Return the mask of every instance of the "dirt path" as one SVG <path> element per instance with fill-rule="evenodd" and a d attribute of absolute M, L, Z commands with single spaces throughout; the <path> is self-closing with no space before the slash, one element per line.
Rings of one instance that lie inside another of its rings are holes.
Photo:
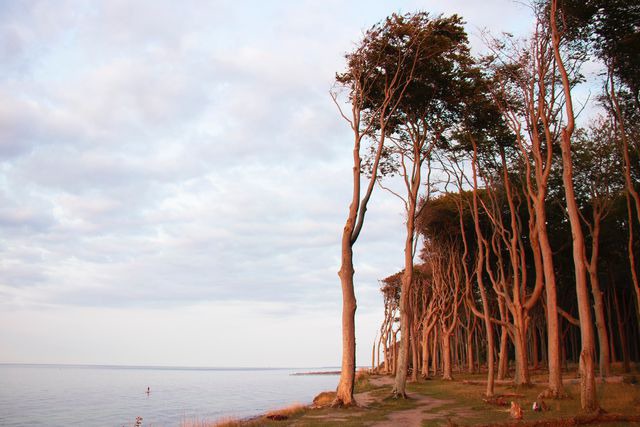
<path fill-rule="evenodd" d="M 394 379 L 393 377 L 384 375 L 384 376 L 371 377 L 369 380 L 370 384 L 374 386 L 379 387 L 389 385 L 393 385 L 394 383 Z"/>
<path fill-rule="evenodd" d="M 395 426 L 419 427 L 422 425 L 422 421 L 437 418 L 441 418 L 446 413 L 432 413 L 426 414 L 425 411 L 431 410 L 450 402 L 451 401 L 437 399 L 425 396 L 421 396 L 416 399 L 417 404 L 416 408 L 394 412 L 389 415 L 387 420 L 372 424 L 372 427 L 397 427 Z"/>
<path fill-rule="evenodd" d="M 387 414 L 387 419 L 365 424 L 372 427 L 395 427 L 399 426 L 408 427 L 420 427 L 425 420 L 442 420 L 463 418 L 471 414 L 467 411 L 461 411 L 457 407 L 455 411 L 444 408 L 436 409 L 453 402 L 415 393 L 409 396 L 416 403 L 416 407 L 409 409 L 393 411 Z M 293 426 L 304 425 L 304 420 L 322 421 L 328 424 L 338 424 L 349 420 L 360 411 L 365 414 L 369 406 L 383 398 L 375 390 L 355 394 L 355 398 L 359 408 L 354 408 L 350 414 L 345 413 L 339 410 L 334 410 L 327 413 L 315 415 L 307 415 L 299 424 L 294 422 Z M 370 377 L 369 382 L 376 388 L 393 385 L 394 379 L 389 376 Z"/>
<path fill-rule="evenodd" d="M 420 395 L 409 395 L 416 400 L 416 407 L 412 409 L 395 411 L 389 414 L 387 420 L 382 421 L 372 424 L 372 427 L 389 427 L 404 426 L 411 427 L 415 426 L 420 427 L 423 421 L 428 420 L 459 417 L 464 417 L 468 415 L 467 411 L 462 411 L 457 410 L 453 413 L 444 409 L 440 411 L 426 413 L 444 405 L 453 402 L 449 400 L 437 399 L 432 397 Z M 379 377 L 373 377 L 369 380 L 371 384 L 378 387 L 388 385 L 393 385 L 394 379 L 388 376 L 381 376 Z M 358 401 L 363 400 L 363 404 L 367 398 L 373 399 L 366 402 L 369 403 L 376 400 L 368 393 L 362 393 L 357 396 Z"/>

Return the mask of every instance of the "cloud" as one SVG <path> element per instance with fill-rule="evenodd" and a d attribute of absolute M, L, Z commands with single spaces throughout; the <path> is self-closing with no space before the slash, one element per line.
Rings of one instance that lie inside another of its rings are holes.
<path fill-rule="evenodd" d="M 0 360 L 36 360 L 35 354 L 48 344 L 42 325 L 55 324 L 62 344 L 53 361 L 73 361 L 75 318 L 88 318 L 86 328 L 78 333 L 87 343 L 96 341 L 91 332 L 102 335 L 107 348 L 132 346 L 138 335 L 158 335 L 146 327 L 116 334 L 148 316 L 160 327 L 169 327 L 162 314 L 187 330 L 200 321 L 198 337 L 182 342 L 178 332 L 171 334 L 172 347 L 191 346 L 235 314 L 246 318 L 228 330 L 228 340 L 252 328 L 285 341 L 288 327 L 295 322 L 299 338 L 308 327 L 326 349 L 322 360 L 335 360 L 338 348 L 340 238 L 350 197 L 352 137 L 328 95 L 335 73 L 344 67 L 344 52 L 352 49 L 363 30 L 394 11 L 387 2 L 247 2 L 69 1 L 4 2 L 0 7 L 0 98 L 0 234 L 0 310 L 16 329 L 0 331 L 8 337 Z M 377 188 L 354 256 L 363 342 L 371 342 L 382 309 L 377 281 L 401 268 L 403 261 L 403 207 L 392 197 Z M 149 347 L 119 354 L 85 351 L 78 361 L 143 363 L 162 346 L 158 337 Z M 458 1 L 460 12 L 470 22 L 480 15 L 481 26 L 494 21 L 485 8 Z M 176 353 L 158 363 L 211 364 Z M 430 6 L 408 1 L 395 6 L 407 11 Z M 272 320 L 263 329 L 254 310 Z M 206 310 L 221 310 L 224 316 L 204 316 Z M 15 339 L 22 331 L 28 342 L 20 345 Z M 232 359 L 216 359 L 218 364 L 232 363 Z M 510 5 L 508 16 L 519 16 Z"/>

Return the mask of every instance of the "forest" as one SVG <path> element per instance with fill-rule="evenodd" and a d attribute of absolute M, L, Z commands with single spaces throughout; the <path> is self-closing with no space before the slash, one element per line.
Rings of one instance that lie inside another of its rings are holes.
<path fill-rule="evenodd" d="M 341 240 L 342 334 L 342 366 L 333 406 L 354 406 L 356 302 L 353 257 L 359 235 L 366 231 L 365 214 L 377 191 L 390 191 L 405 208 L 405 241 L 403 269 L 380 280 L 384 303 L 384 320 L 371 349 L 371 365 L 374 372 L 394 376 L 393 397 L 406 398 L 406 385 L 436 375 L 447 381 L 462 372 L 486 373 L 485 397 L 494 396 L 496 383 L 507 379 L 520 386 L 530 385 L 532 372 L 544 372 L 549 384 L 543 396 L 553 400 L 564 396 L 563 376 L 577 369 L 581 408 L 588 413 L 600 409 L 596 383 L 612 374 L 614 365 L 627 372 L 640 360 L 640 29 L 640 4 L 632 0 L 542 0 L 529 3 L 535 20 L 527 37 L 484 34 L 485 54 L 473 56 L 462 17 L 414 13 L 392 15 L 368 29 L 346 59 L 346 69 L 336 75 L 332 98 L 353 134 L 353 191 Z M 577 98 L 576 87 L 595 87 L 588 101 Z M 602 70 L 599 74 L 583 72 L 594 64 Z"/>

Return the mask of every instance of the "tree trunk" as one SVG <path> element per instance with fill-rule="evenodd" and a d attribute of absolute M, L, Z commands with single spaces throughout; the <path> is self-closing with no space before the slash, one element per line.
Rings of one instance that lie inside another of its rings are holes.
<path fill-rule="evenodd" d="M 514 319 L 514 334 L 515 362 L 515 374 L 514 381 L 516 385 L 525 385 L 530 383 L 526 338 L 526 331 L 523 324 L 524 323 L 520 316 L 516 316 Z M 537 352 L 537 342 L 534 342 L 534 351 Z M 534 337 L 535 335 L 535 329 L 534 331 Z"/>
<path fill-rule="evenodd" d="M 487 338 L 487 365 L 488 369 L 487 378 L 487 386 L 485 394 L 488 398 L 494 395 L 495 368 L 494 357 L 494 351 L 495 345 L 489 304 L 484 284 L 483 273 L 485 244 L 479 221 L 477 172 L 477 147 L 475 141 L 472 141 L 473 145 L 473 158 L 472 162 L 473 180 L 473 213 L 475 230 L 478 243 L 478 256 L 476 272 L 476 280 L 480 292 L 483 310 L 483 316 Z"/>
<path fill-rule="evenodd" d="M 501 325 L 500 348 L 499 352 L 498 365 L 498 371 L 497 380 L 503 380 L 507 377 L 508 365 L 508 356 L 507 352 L 508 348 L 508 333 L 507 329 L 505 325 Z M 506 309 L 504 299 L 499 296 L 499 307 L 501 319 L 503 322 L 507 321 Z"/>
<path fill-rule="evenodd" d="M 546 224 L 546 215 L 544 203 L 544 198 L 537 200 L 535 204 L 537 233 L 540 245 L 545 282 L 546 309 L 547 331 L 547 347 L 549 378 L 549 390 L 554 398 L 562 397 L 563 391 L 559 342 L 559 337 L 556 284 L 552 250 L 548 238 Z"/>
<path fill-rule="evenodd" d="M 609 343 L 609 339 L 607 331 L 604 309 L 603 292 L 601 291 L 598 273 L 599 245 L 600 240 L 601 218 L 601 214 L 596 206 L 594 209 L 593 217 L 591 259 L 588 265 L 588 269 L 594 303 L 595 316 L 599 347 L 599 372 L 601 377 L 611 375 Z"/>
<path fill-rule="evenodd" d="M 372 362 L 371 368 L 372 372 L 375 371 L 376 367 L 375 359 L 376 353 L 376 340 L 375 337 L 373 342 L 372 349 Z M 377 336 L 376 337 L 377 339 Z"/>
<path fill-rule="evenodd" d="M 617 293 L 614 288 L 614 303 L 616 311 L 616 317 L 618 325 L 619 336 L 621 345 L 621 349 L 623 357 L 623 369 L 625 373 L 630 372 L 630 364 L 629 349 L 626 334 L 626 325 L 623 319 L 622 314 L 620 310 L 620 305 L 618 300 Z"/>
<path fill-rule="evenodd" d="M 546 343 L 549 341 L 544 339 L 544 330 L 541 326 L 538 330 L 540 334 L 541 338 L 540 342 L 541 346 L 541 355 L 543 364 L 548 366 L 548 352 L 546 347 Z"/>
<path fill-rule="evenodd" d="M 451 359 L 451 334 L 443 330 L 441 339 L 442 345 L 442 355 L 443 371 L 442 380 L 453 380 L 452 372 Z"/>
<path fill-rule="evenodd" d="M 633 225 L 634 221 L 633 216 L 633 208 L 631 203 L 629 191 L 627 191 L 626 196 L 628 219 L 628 240 L 627 249 L 629 262 L 632 281 L 633 286 L 636 298 L 636 315 L 638 327 L 640 330 L 640 280 L 637 273 L 636 266 L 636 262 L 634 250 L 634 229 Z"/>
<path fill-rule="evenodd" d="M 418 333 L 413 333 L 411 337 L 411 346 L 412 354 L 411 367 L 412 371 L 411 378 L 411 382 L 418 382 L 419 361 L 419 357 L 418 352 L 419 344 L 417 341 Z"/>
<path fill-rule="evenodd" d="M 617 359 L 615 347 L 615 341 L 613 329 L 614 325 L 612 321 L 611 292 L 609 292 L 607 298 L 607 312 L 608 328 L 608 332 L 610 347 L 610 360 L 612 364 L 617 363 Z M 609 282 L 609 288 L 613 287 L 613 282 Z"/>
<path fill-rule="evenodd" d="M 343 350 L 341 372 L 340 380 L 336 392 L 336 397 L 334 403 L 337 406 L 347 406 L 355 404 L 355 400 L 353 395 L 355 380 L 356 353 L 355 332 L 355 323 L 356 301 L 353 282 L 354 269 L 353 268 L 353 257 L 352 248 L 350 242 L 351 232 L 345 227 L 345 236 L 343 236 L 342 257 L 342 264 L 339 274 L 341 280 L 343 300 L 342 323 Z"/>
<path fill-rule="evenodd" d="M 429 358 L 429 331 L 425 325 L 423 334 L 422 351 L 422 360 L 421 375 L 426 378 L 429 374 L 429 364 L 428 366 Z"/>
<path fill-rule="evenodd" d="M 551 9 L 551 25 L 554 53 L 556 64 L 561 77 L 565 96 L 565 107 L 567 114 L 567 125 L 561 130 L 561 143 L 564 191 L 573 240 L 573 259 L 574 263 L 582 348 L 580 356 L 581 376 L 581 408 L 588 411 L 595 411 L 598 407 L 595 383 L 595 345 L 587 282 L 587 269 L 585 259 L 586 250 L 579 211 L 574 192 L 572 159 L 571 150 L 571 138 L 574 128 L 574 117 L 569 79 L 560 52 L 560 36 L 556 23 L 557 0 L 552 0 Z"/>
<path fill-rule="evenodd" d="M 398 356 L 398 367 L 397 365 L 394 387 L 392 392 L 395 397 L 406 398 L 406 383 L 408 367 L 408 362 L 410 338 L 410 312 L 409 295 L 413 273 L 413 259 L 412 255 L 413 247 L 413 229 L 411 233 L 407 232 L 405 251 L 405 270 L 402 279 L 400 301 L 401 335 Z M 414 213 L 410 213 L 408 220 L 413 227 L 413 217 Z"/>
<path fill-rule="evenodd" d="M 533 346 L 532 351 L 533 365 L 533 369 L 537 369 L 539 367 L 539 363 L 538 334 L 538 329 L 535 325 L 532 329 Z"/>
<path fill-rule="evenodd" d="M 475 326 L 475 319 L 474 322 L 470 327 L 467 332 L 466 341 L 467 350 L 466 354 L 467 358 L 467 369 L 469 373 L 473 373 L 475 370 L 474 355 L 473 350 L 473 337 Z M 471 314 L 468 315 L 471 316 Z"/>
<path fill-rule="evenodd" d="M 604 309 L 603 294 L 599 287 L 594 286 L 592 290 L 593 292 L 595 315 L 599 346 L 599 370 L 600 376 L 611 376 L 611 368 L 609 342 L 606 324 Z M 591 279 L 593 285 L 593 280 L 598 280 L 597 277 Z"/>
<path fill-rule="evenodd" d="M 398 352 L 399 344 L 397 340 L 397 331 L 395 332 L 393 336 L 393 360 L 392 371 L 394 375 L 397 371 L 398 367 Z"/>
<path fill-rule="evenodd" d="M 437 369 L 438 363 L 437 350 L 438 332 L 438 328 L 434 328 L 433 332 L 432 345 L 432 357 L 431 361 L 432 375 L 435 376 L 437 375 Z"/>
<path fill-rule="evenodd" d="M 568 214 L 572 231 L 573 243 L 573 258 L 575 270 L 577 299 L 580 323 L 581 341 L 580 363 L 581 371 L 581 408 L 588 411 L 595 411 L 598 407 L 595 383 L 595 365 L 594 361 L 595 351 L 595 346 L 589 299 L 589 294 L 587 286 L 587 271 L 584 258 L 585 250 L 584 236 L 581 227 L 581 221 L 573 189 L 572 166 L 570 147 L 570 135 L 565 129 L 562 133 L 563 180 Z"/>
<path fill-rule="evenodd" d="M 477 372 L 481 372 L 480 346 L 479 340 L 480 342 L 481 329 L 477 329 L 474 335 L 475 343 L 475 351 L 476 349 L 475 357 L 477 362 L 477 366 L 476 370 Z"/>

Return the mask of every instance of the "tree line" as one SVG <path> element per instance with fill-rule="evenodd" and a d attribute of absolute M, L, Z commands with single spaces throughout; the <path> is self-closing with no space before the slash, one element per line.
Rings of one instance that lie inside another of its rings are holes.
<path fill-rule="evenodd" d="M 391 16 L 368 29 L 355 49 L 346 55 L 347 69 L 337 75 L 332 97 L 353 132 L 353 194 L 342 236 L 340 276 L 343 296 L 342 331 L 343 343 L 342 368 L 334 405 L 354 405 L 356 296 L 354 290 L 353 248 L 363 228 L 367 207 L 377 186 L 395 195 L 405 209 L 404 270 L 381 280 L 385 315 L 372 354 L 373 367 L 395 375 L 394 396 L 406 397 L 406 382 L 437 373 L 450 380 L 455 370 L 487 371 L 486 396 L 493 396 L 495 380 L 505 379 L 513 361 L 515 384 L 529 385 L 531 371 L 545 368 L 548 372 L 548 397 L 563 397 L 562 368 L 569 362 L 578 362 L 583 410 L 597 410 L 596 376 L 610 376 L 612 362 L 622 359 L 625 371 L 640 355 L 640 285 L 638 280 L 640 249 L 640 5 L 631 0 L 539 0 L 530 4 L 534 17 L 533 31 L 525 38 L 484 36 L 488 54 L 473 57 L 461 17 L 420 12 Z M 586 80 L 580 69 L 589 58 L 595 58 L 606 71 L 588 82 L 601 88 L 594 101 L 602 112 L 582 126 L 575 122 L 583 107 L 575 98 L 575 87 Z"/>

